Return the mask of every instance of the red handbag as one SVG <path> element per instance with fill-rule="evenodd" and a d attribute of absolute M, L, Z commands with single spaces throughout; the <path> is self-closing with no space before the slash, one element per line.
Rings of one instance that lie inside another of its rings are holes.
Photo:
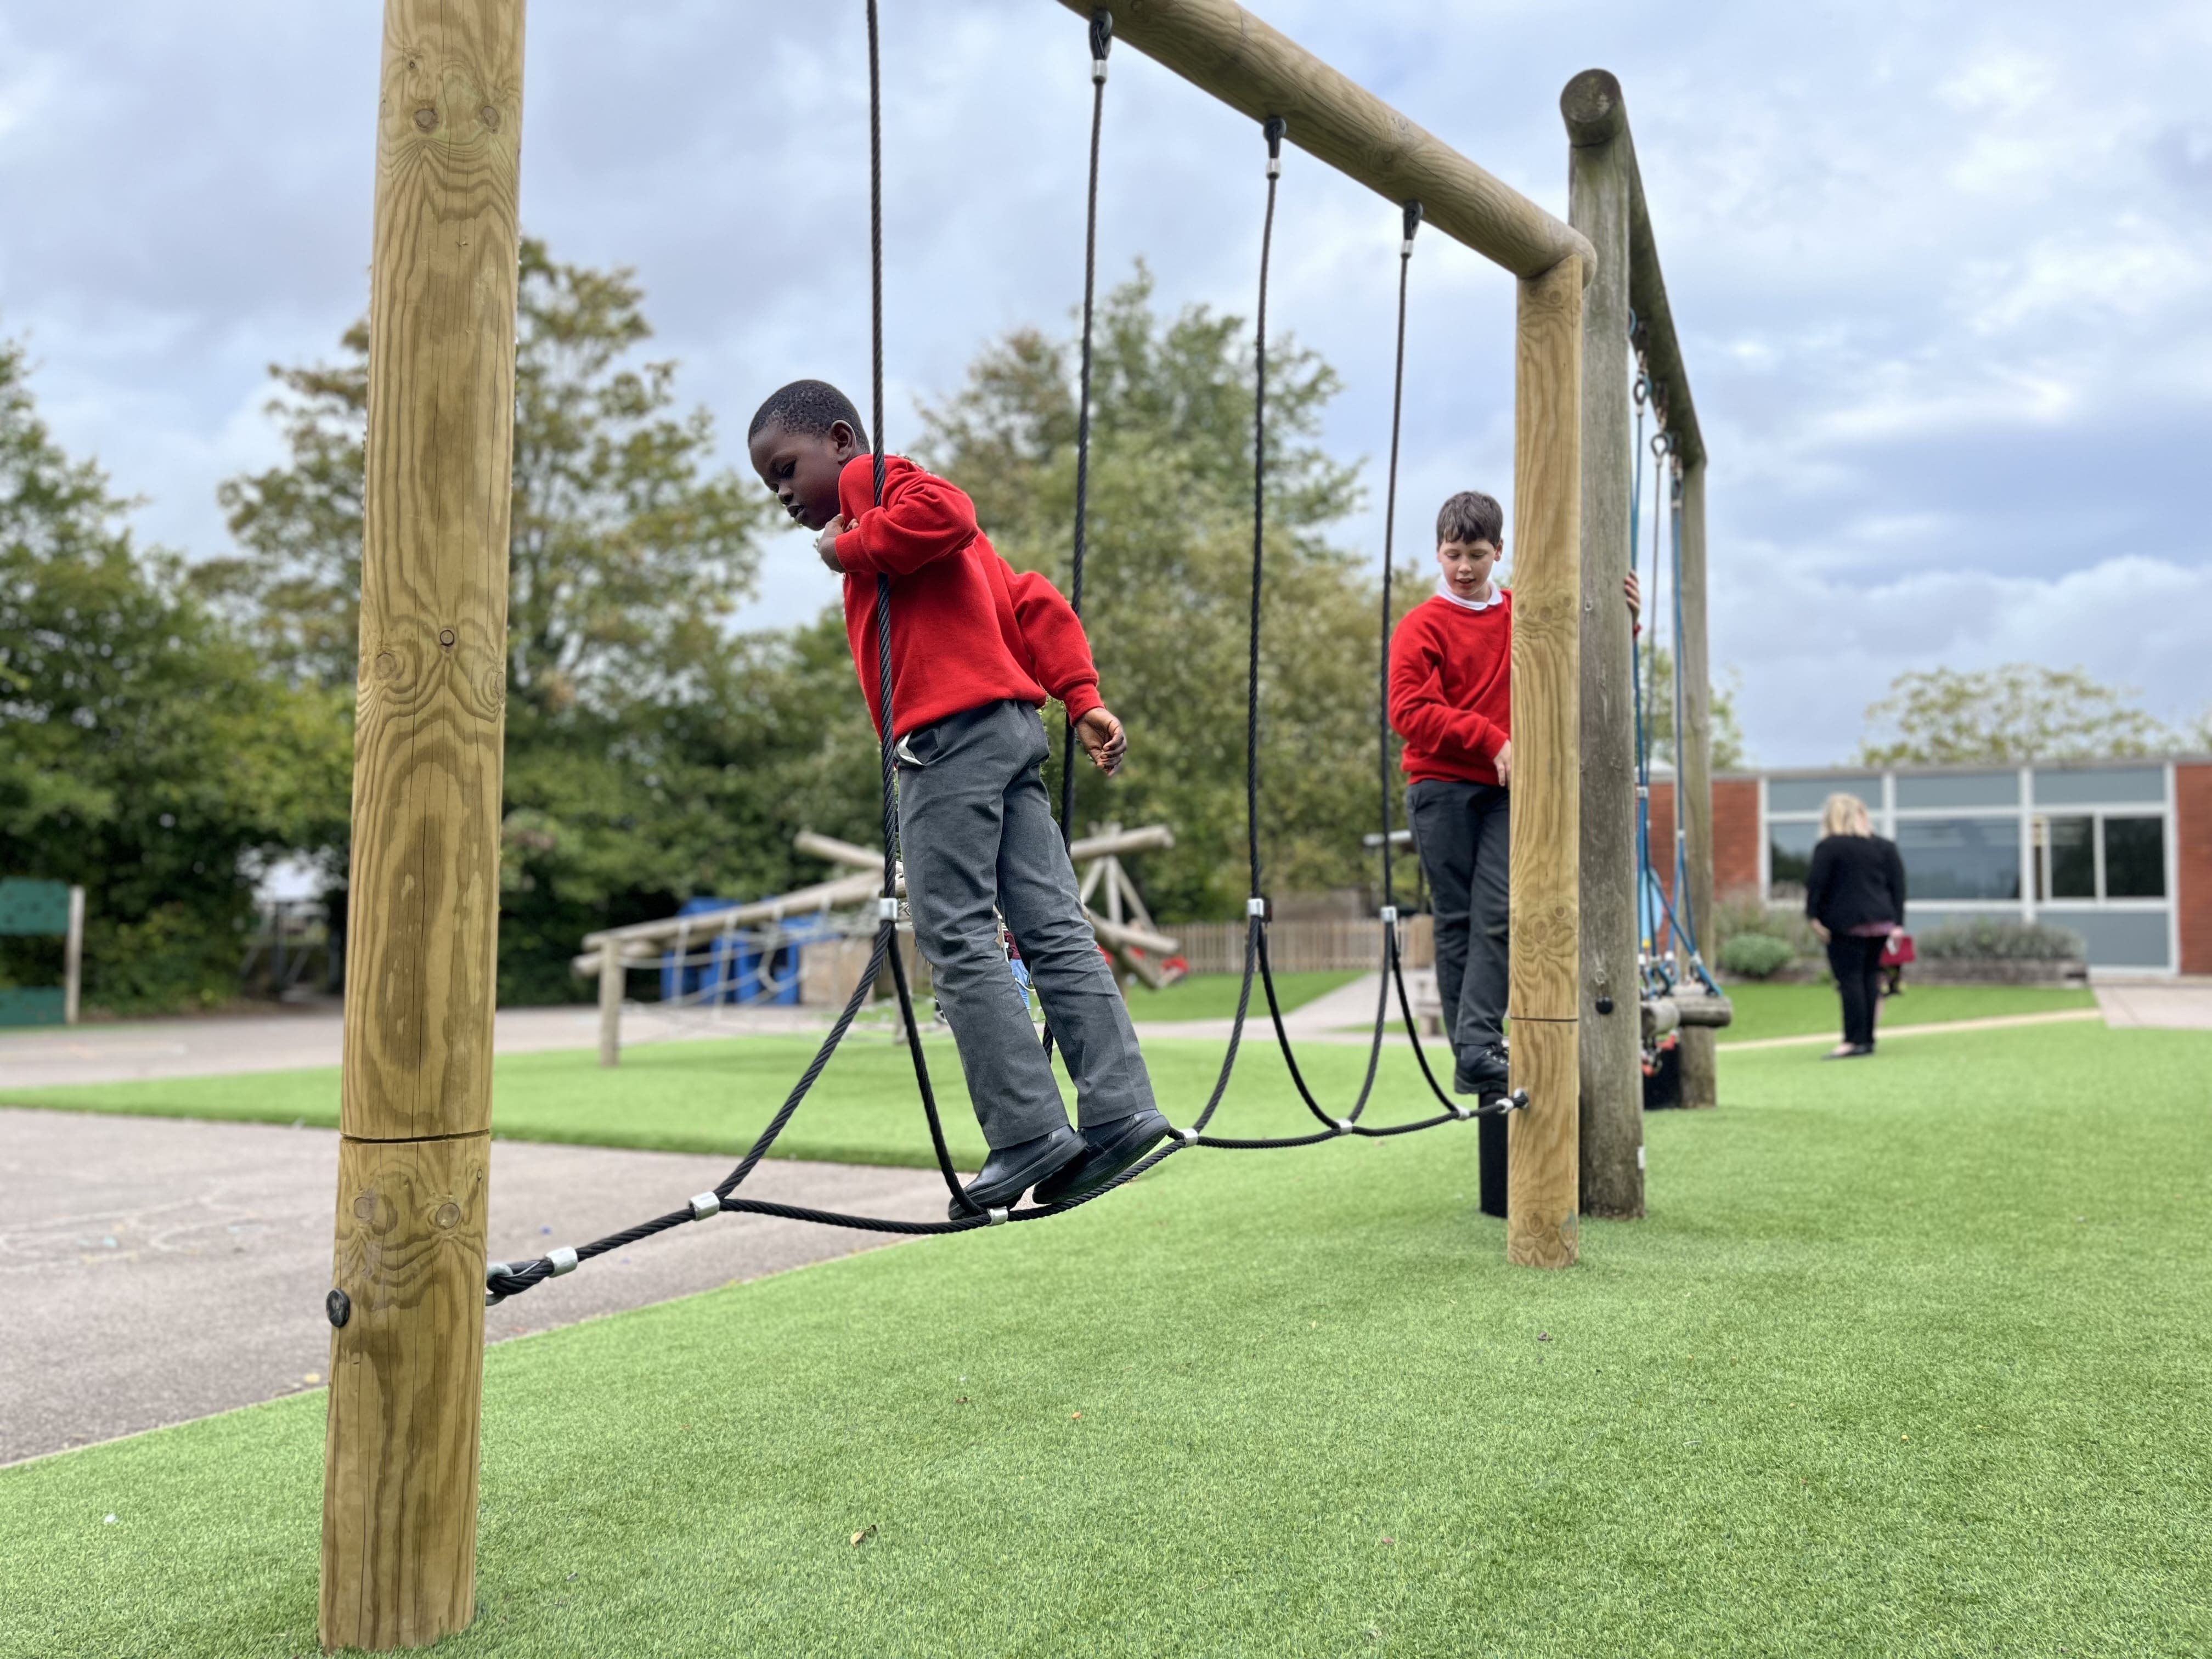
<path fill-rule="evenodd" d="M 1910 964 L 1917 959 L 1911 935 L 1900 930 L 1891 933 L 1880 958 L 1880 966 L 1886 969 Z"/>

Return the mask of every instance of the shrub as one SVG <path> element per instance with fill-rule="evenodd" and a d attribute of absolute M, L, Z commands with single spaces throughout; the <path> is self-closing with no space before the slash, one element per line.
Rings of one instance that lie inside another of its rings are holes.
<path fill-rule="evenodd" d="M 1790 941 L 1771 933 L 1746 932 L 1728 938 L 1721 947 L 1718 960 L 1721 969 L 1730 975 L 1755 980 L 1766 979 L 1790 963 L 1798 953 Z"/>
<path fill-rule="evenodd" d="M 2071 960 L 2085 957 L 2086 944 L 2080 933 L 2063 927 L 1993 916 L 1955 916 L 1914 939 L 1917 955 L 1929 959 Z"/>
<path fill-rule="evenodd" d="M 1753 893 L 1739 893 L 1717 902 L 1710 927 L 1717 959 L 1724 961 L 1725 947 L 1736 937 L 1750 935 L 1777 939 L 1788 945 L 1796 957 L 1819 957 L 1821 947 L 1802 909 L 1802 905 L 1773 907 Z"/>

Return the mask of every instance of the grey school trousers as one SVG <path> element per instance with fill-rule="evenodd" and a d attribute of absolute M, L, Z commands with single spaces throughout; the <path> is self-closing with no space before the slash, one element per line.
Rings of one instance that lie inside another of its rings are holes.
<path fill-rule="evenodd" d="M 1412 831 L 1431 894 L 1438 989 L 1447 1035 L 1462 1066 L 1502 1040 L 1508 989 L 1510 911 L 1510 793 L 1501 786 L 1452 780 L 1421 780 L 1410 785 L 1406 800 Z"/>
<path fill-rule="evenodd" d="M 969 1093 L 986 1141 L 996 1151 L 1065 1127 L 1066 1115 L 1051 1069 L 1000 944 L 994 903 L 1019 948 L 1077 1090 L 1079 1122 L 1087 1131 L 1155 1105 L 1125 1001 L 1084 914 L 1077 884 L 1040 773 L 1049 746 L 1036 708 L 1005 700 L 955 714 L 908 733 L 897 744 L 901 838 L 908 891 L 920 951 L 932 966 L 939 1009 L 953 1030 Z"/>

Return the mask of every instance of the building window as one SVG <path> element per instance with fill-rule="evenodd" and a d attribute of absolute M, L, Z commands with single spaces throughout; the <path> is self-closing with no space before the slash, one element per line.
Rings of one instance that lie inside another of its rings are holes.
<path fill-rule="evenodd" d="M 2103 819 L 2106 898 L 2163 898 L 2166 895 L 2163 817 L 2149 816 L 2107 816 Z"/>
<path fill-rule="evenodd" d="M 2017 818 L 1901 818 L 1896 839 L 1907 872 L 1909 890 L 1915 904 L 1926 900 L 2017 901 L 2021 898 L 2020 827 Z"/>
<path fill-rule="evenodd" d="M 1770 822 L 1768 828 L 1770 868 L 1769 897 L 1778 900 L 1802 901 L 1804 896 L 1812 850 L 1819 837 L 1819 824 L 1810 822 Z"/>
<path fill-rule="evenodd" d="M 2039 836 L 2036 850 L 2039 896 L 2043 901 L 2096 898 L 2094 833 L 2095 820 L 2089 815 L 2053 816 L 2039 821 Z"/>

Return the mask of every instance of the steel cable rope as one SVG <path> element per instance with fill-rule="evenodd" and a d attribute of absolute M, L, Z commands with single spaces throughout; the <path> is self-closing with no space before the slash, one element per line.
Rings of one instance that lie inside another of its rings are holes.
<path fill-rule="evenodd" d="M 1378 1128 L 1328 1118 L 1313 1101 L 1296 1068 L 1267 961 L 1258 834 L 1258 692 L 1264 501 L 1265 294 L 1285 122 L 1272 117 L 1263 128 L 1270 149 L 1255 354 L 1254 574 L 1248 656 L 1248 851 L 1251 879 L 1245 962 L 1236 1014 L 1220 1073 L 1194 1122 L 1107 1184 L 1054 1206 L 984 1209 L 969 1199 L 951 1160 L 897 943 L 897 829 L 888 577 L 878 575 L 876 595 L 880 767 L 884 855 L 878 922 L 867 964 L 806 1069 L 731 1175 L 684 1206 L 578 1247 L 562 1247 L 523 1264 L 490 1263 L 486 1271 L 486 1305 L 493 1305 L 599 1256 L 718 1212 L 747 1213 L 889 1234 L 937 1235 L 1044 1218 L 1080 1207 L 1135 1180 L 1188 1146 L 1255 1150 L 1311 1145 L 1352 1133 L 1378 1138 L 1409 1133 L 1478 1115 L 1444 1097 L 1427 1064 L 1405 986 L 1394 920 L 1385 924 L 1383 961 L 1387 974 L 1366 1079 L 1354 1118 L 1371 1091 L 1390 984 L 1395 983 L 1423 1075 L 1448 1110 L 1427 1120 Z M 938 1167 L 963 1216 L 939 1223 L 856 1215 L 732 1195 L 767 1155 L 823 1072 L 887 963 L 891 973 Z M 1239 1054 L 1256 968 L 1264 981 L 1279 1040 L 1304 1100 L 1328 1127 L 1306 1136 L 1249 1139 L 1208 1136 L 1204 1133 L 1222 1103 Z M 884 443 L 879 36 L 876 0 L 867 0 L 870 107 L 873 498 L 880 508 L 886 470 Z M 1079 506 L 1073 582 L 1079 596 L 1087 463 L 1098 136 L 1110 15 L 1101 9 L 1092 18 L 1094 107 L 1084 350 L 1084 407 L 1079 431 Z M 1402 397 L 1407 266 L 1419 209 L 1408 204 L 1401 266 L 1389 506 L 1386 521 L 1382 735 L 1386 887 L 1389 854 L 1387 683 L 1389 577 Z M 1063 775 L 1063 838 L 1067 839 L 1073 751 Z"/>

